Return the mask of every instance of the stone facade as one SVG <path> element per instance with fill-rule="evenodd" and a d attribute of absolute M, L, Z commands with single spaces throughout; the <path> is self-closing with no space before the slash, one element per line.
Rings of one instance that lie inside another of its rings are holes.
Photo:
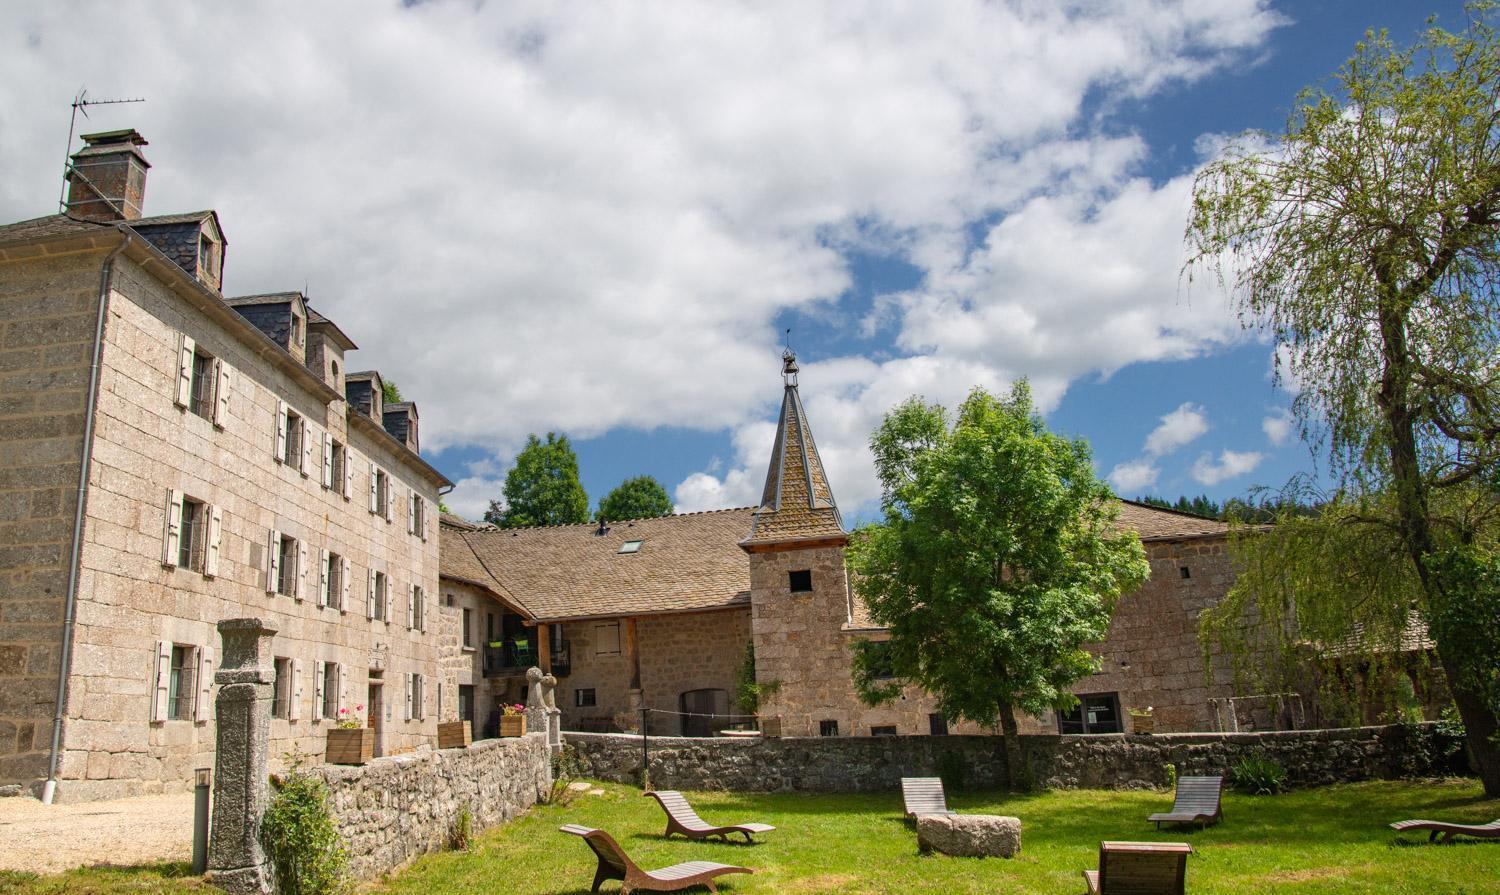
<path fill-rule="evenodd" d="M 638 620 L 638 633 L 641 662 L 642 699 L 646 707 L 663 713 L 651 716 L 651 734 L 682 734 L 685 718 L 675 713 L 683 710 L 682 694 L 696 690 L 723 690 L 729 713 L 739 715 L 742 710 L 735 703 L 737 673 L 750 638 L 750 612 L 740 610 L 648 617 Z M 704 719 L 710 723 L 722 726 L 716 719 Z"/>
<path fill-rule="evenodd" d="M 483 646 L 491 620 L 500 618 L 506 608 L 483 589 L 458 581 L 444 580 L 438 616 L 437 639 L 441 685 L 440 721 L 448 721 L 461 719 L 461 694 L 472 693 L 473 701 L 466 719 L 473 723 L 473 739 L 477 740 L 494 733 L 486 731 L 488 722 L 501 703 L 525 703 L 524 675 L 485 678 L 483 663 Z M 470 630 L 467 644 L 464 637 L 463 620 L 466 609 L 470 619 Z"/>
<path fill-rule="evenodd" d="M 1260 754 L 1276 760 L 1288 771 L 1288 785 L 1296 787 L 1455 773 L 1461 743 L 1426 725 L 1230 734 L 1022 736 L 1033 781 L 1046 788 L 1159 789 L 1168 786 L 1167 765 L 1175 766 L 1179 775 L 1225 774 L 1240 759 Z M 1004 748 L 994 736 L 900 736 L 892 737 L 808 737 L 759 739 L 650 737 L 650 778 L 654 786 L 682 790 L 897 792 L 902 776 L 946 776 L 954 787 L 1004 788 L 1007 778 Z M 633 735 L 568 733 L 564 739 L 575 749 L 589 777 L 624 783 L 638 780 L 641 758 L 641 738 Z"/>
<path fill-rule="evenodd" d="M 468 811 L 474 833 L 514 819 L 545 795 L 552 782 L 551 757 L 544 734 L 529 734 L 524 737 L 479 741 L 464 749 L 449 749 L 378 759 L 364 766 L 322 766 L 312 770 L 329 788 L 332 814 L 351 860 L 350 872 L 356 879 L 367 880 L 398 868 L 420 855 L 447 847 L 460 811 Z"/>
<path fill-rule="evenodd" d="M 559 679 L 556 698 L 564 729 L 615 729 L 616 715 L 632 713 L 640 707 L 631 697 L 631 669 L 626 651 L 627 619 L 602 618 L 561 623 L 562 635 L 570 644 L 571 667 L 569 676 Z"/>

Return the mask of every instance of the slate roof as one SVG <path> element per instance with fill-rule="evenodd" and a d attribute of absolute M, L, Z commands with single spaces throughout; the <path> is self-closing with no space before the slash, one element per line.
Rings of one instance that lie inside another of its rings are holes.
<path fill-rule="evenodd" d="M 0 226 L 0 243 L 17 242 L 38 239 L 45 239 L 82 233 L 91 231 L 113 229 L 113 225 L 74 219 L 62 214 L 55 214 Z"/>
<path fill-rule="evenodd" d="M 481 575 L 538 621 L 723 609 L 750 605 L 749 561 L 738 543 L 750 529 L 753 508 L 732 509 L 609 523 L 607 531 L 600 536 L 597 523 L 518 529 L 441 529 L 441 574 L 464 579 Z M 624 542 L 641 540 L 639 552 L 619 553 Z"/>
<path fill-rule="evenodd" d="M 1223 522 L 1172 509 L 1163 508 L 1128 500 L 1120 500 L 1119 526 L 1135 530 L 1143 541 L 1166 541 L 1190 538 L 1224 536 L 1228 531 L 1228 525 Z"/>
<path fill-rule="evenodd" d="M 773 543 L 844 536 L 842 521 L 801 402 L 796 380 L 797 368 L 795 357 L 789 350 L 784 356 L 783 374 L 786 380 L 777 430 L 760 506 L 755 510 L 752 529 L 744 544 Z"/>

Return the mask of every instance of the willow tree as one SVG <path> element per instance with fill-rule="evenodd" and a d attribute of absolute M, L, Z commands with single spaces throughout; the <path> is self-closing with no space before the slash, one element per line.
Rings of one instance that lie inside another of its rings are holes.
<path fill-rule="evenodd" d="M 1117 501 L 1095 474 L 1087 442 L 1050 433 L 1033 408 L 1029 388 L 1023 380 L 1003 400 L 975 388 L 950 422 L 944 408 L 912 398 L 889 413 L 870 440 L 882 489 L 883 520 L 854 532 L 847 554 L 857 590 L 875 620 L 890 630 L 889 640 L 855 653 L 854 674 L 862 698 L 874 704 L 899 698 L 903 683 L 914 683 L 933 696 L 943 716 L 1002 727 L 1011 786 L 1024 787 L 1028 780 L 1018 734 L 1018 715 L 1077 705 L 1067 686 L 1099 668 L 1083 644 L 1103 640 L 1118 595 L 1143 583 L 1149 571 L 1139 537 L 1116 528 Z"/>
<path fill-rule="evenodd" d="M 1232 289 L 1246 324 L 1266 329 L 1277 343 L 1278 375 L 1296 390 L 1294 409 L 1304 439 L 1328 456 L 1343 493 L 1313 524 L 1294 525 L 1282 536 L 1242 542 L 1247 568 L 1254 570 L 1257 550 L 1284 551 L 1322 537 L 1325 551 L 1314 563 L 1296 563 L 1283 574 L 1243 575 L 1230 598 L 1272 612 L 1287 608 L 1286 581 L 1301 575 L 1288 634 L 1299 637 L 1342 617 L 1345 635 L 1400 625 L 1412 613 L 1428 624 L 1488 794 L 1500 794 L 1500 751 L 1496 720 L 1500 704 L 1500 638 L 1479 634 L 1495 628 L 1496 598 L 1487 589 L 1500 567 L 1487 527 L 1496 493 L 1500 418 L 1500 127 L 1500 56 L 1490 3 L 1470 6 L 1468 27 L 1456 34 L 1432 26 L 1410 47 L 1397 46 L 1385 33 L 1369 33 L 1327 87 L 1303 91 L 1282 135 L 1240 138 L 1198 175 L 1187 233 L 1192 268 L 1203 264 Z M 1379 649 L 1379 637 L 1363 636 L 1364 649 Z"/>

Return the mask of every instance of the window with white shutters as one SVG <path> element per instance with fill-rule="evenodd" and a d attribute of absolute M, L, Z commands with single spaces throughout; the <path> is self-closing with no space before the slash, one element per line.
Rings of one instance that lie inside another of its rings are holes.
<path fill-rule="evenodd" d="M 278 428 L 278 446 L 280 450 L 280 461 L 292 468 L 301 470 L 305 468 L 304 451 L 305 423 L 301 416 L 291 409 L 283 401 L 281 418 Z"/>
<path fill-rule="evenodd" d="M 197 681 L 197 659 L 196 650 L 191 646 L 174 644 L 171 647 L 168 686 L 166 720 L 181 720 L 191 718 L 198 698 Z"/>
<path fill-rule="evenodd" d="M 194 414 L 210 421 L 214 421 L 217 405 L 216 387 L 217 383 L 216 368 L 216 359 L 201 350 L 196 350 L 193 355 L 188 410 Z"/>
<path fill-rule="evenodd" d="M 331 720 L 338 720 L 340 708 L 340 695 L 342 687 L 342 679 L 341 667 L 338 663 L 328 662 L 323 664 L 323 675 L 324 685 L 322 697 L 322 716 Z"/>
<path fill-rule="evenodd" d="M 414 608 L 415 624 L 415 629 L 421 632 L 425 632 L 426 628 L 427 613 L 425 605 L 425 593 L 421 585 L 412 585 L 412 603 Z"/>
<path fill-rule="evenodd" d="M 291 596 L 299 600 L 303 598 L 304 592 L 302 583 L 305 579 L 303 572 L 306 562 L 306 549 L 297 539 L 279 532 L 273 532 L 271 551 L 273 559 L 270 565 L 271 579 L 274 583 L 274 592 L 284 596 Z"/>

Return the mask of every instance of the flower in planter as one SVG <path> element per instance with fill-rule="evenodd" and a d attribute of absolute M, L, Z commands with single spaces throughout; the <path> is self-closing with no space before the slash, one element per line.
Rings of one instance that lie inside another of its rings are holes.
<path fill-rule="evenodd" d="M 359 713 L 364 711 L 365 706 L 361 703 L 352 711 L 347 708 L 340 709 L 336 723 L 338 729 L 361 729 L 366 725 Z"/>
<path fill-rule="evenodd" d="M 523 715 L 525 712 L 525 705 L 518 703 L 514 704 L 502 704 L 500 707 L 503 715 L 509 717 Z"/>

